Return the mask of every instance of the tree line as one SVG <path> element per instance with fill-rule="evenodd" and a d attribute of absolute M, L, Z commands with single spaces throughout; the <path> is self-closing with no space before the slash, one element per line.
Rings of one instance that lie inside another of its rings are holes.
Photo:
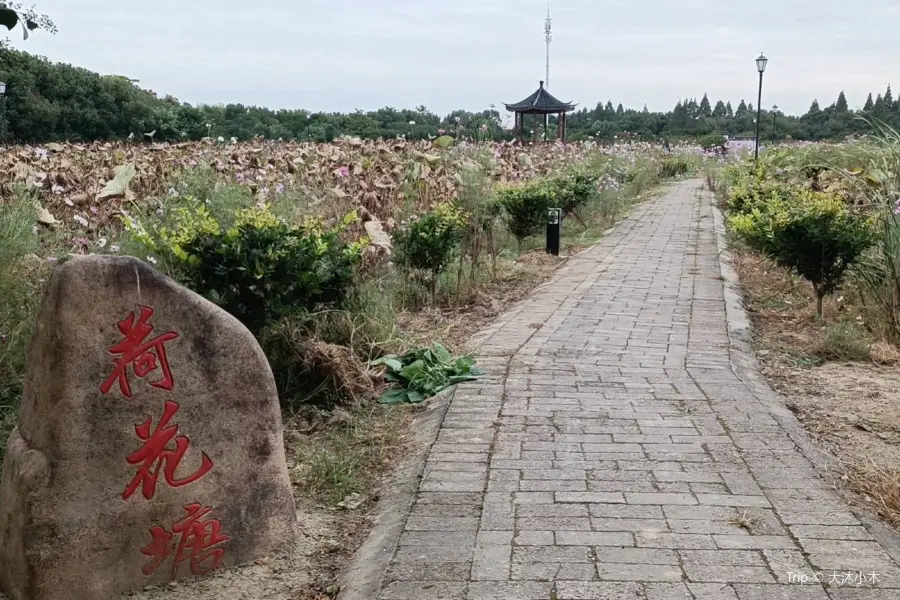
<path fill-rule="evenodd" d="M 196 106 L 140 88 L 134 80 L 121 75 L 103 75 L 68 64 L 58 63 L 7 47 L 0 47 L 0 79 L 8 85 L 0 109 L 0 139 L 7 143 L 27 143 L 132 139 L 162 141 L 196 140 L 205 137 L 247 140 L 259 136 L 271 139 L 329 141 L 343 134 L 368 138 L 404 136 L 419 139 L 446 133 L 454 136 L 481 139 L 507 139 L 512 134 L 503 128 L 503 117 L 494 105 L 480 112 L 457 110 L 441 116 L 422 106 L 412 109 L 385 108 L 347 113 L 273 109 L 237 104 Z M 693 139 L 713 134 L 754 135 L 756 108 L 742 100 L 735 109 L 730 102 L 719 100 L 713 104 L 705 94 L 701 99 L 680 100 L 670 112 L 654 112 L 614 106 L 611 101 L 569 113 L 567 127 L 569 140 L 595 139 L 603 141 L 636 137 L 642 139 Z M 823 108 L 814 100 L 805 115 L 787 115 L 775 107 L 761 111 L 761 139 L 835 140 L 867 131 L 872 127 L 860 117 L 872 117 L 900 129 L 900 100 L 895 100 L 889 87 L 873 99 L 871 93 L 861 111 L 850 110 L 843 91 L 832 105 Z M 526 120 L 526 128 L 535 136 L 541 135 L 539 124 Z M 551 117 L 548 134 L 553 136 L 556 119 Z"/>

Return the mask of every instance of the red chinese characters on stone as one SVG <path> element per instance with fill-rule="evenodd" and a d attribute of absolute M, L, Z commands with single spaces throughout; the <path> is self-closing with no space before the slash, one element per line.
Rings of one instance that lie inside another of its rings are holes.
<path fill-rule="evenodd" d="M 165 560 L 174 554 L 172 565 L 173 577 L 182 563 L 189 561 L 192 574 L 197 575 L 209 574 L 220 566 L 225 550 L 222 546 L 232 538 L 221 531 L 221 523 L 218 519 L 210 517 L 212 509 L 195 503 L 183 507 L 187 514 L 173 525 L 170 531 L 158 526 L 150 528 L 151 542 L 140 551 L 152 560 L 141 569 L 145 575 L 149 576 L 156 572 Z"/>
<path fill-rule="evenodd" d="M 154 313 L 152 308 L 140 305 L 140 316 L 136 318 L 133 311 L 124 319 L 118 322 L 117 327 L 125 338 L 108 349 L 110 353 L 119 357 L 114 362 L 115 367 L 112 373 L 100 386 L 101 392 L 105 394 L 109 392 L 114 383 L 118 382 L 120 391 L 127 398 L 132 398 L 132 393 L 128 378 L 127 367 L 131 365 L 136 376 L 142 379 L 159 368 L 162 372 L 162 378 L 149 384 L 154 387 L 169 391 L 173 390 L 173 380 L 166 354 L 165 343 L 180 337 L 176 332 L 167 332 L 149 340 L 146 339 L 154 332 L 154 327 L 149 322 Z"/>
<path fill-rule="evenodd" d="M 145 499 L 153 499 L 160 471 L 163 472 L 166 483 L 172 487 L 180 487 L 197 481 L 212 469 L 213 463 L 206 453 L 202 453 L 202 463 L 196 472 L 187 477 L 177 479 L 175 473 L 190 444 L 190 440 L 185 435 L 178 435 L 178 424 L 168 425 L 180 407 L 174 401 L 166 401 L 163 416 L 151 433 L 152 417 L 147 419 L 144 423 L 135 426 L 135 432 L 144 443 L 142 447 L 127 457 L 127 462 L 132 465 L 140 465 L 138 471 L 122 493 L 122 498 L 127 501 L 140 486 Z"/>

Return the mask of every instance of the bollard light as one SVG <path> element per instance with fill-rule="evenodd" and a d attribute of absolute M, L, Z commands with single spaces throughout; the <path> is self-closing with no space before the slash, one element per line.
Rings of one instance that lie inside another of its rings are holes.
<path fill-rule="evenodd" d="M 550 208 L 548 211 L 548 216 L 546 242 L 546 252 L 553 256 L 559 256 L 560 246 L 561 221 L 562 213 L 561 208 Z"/>

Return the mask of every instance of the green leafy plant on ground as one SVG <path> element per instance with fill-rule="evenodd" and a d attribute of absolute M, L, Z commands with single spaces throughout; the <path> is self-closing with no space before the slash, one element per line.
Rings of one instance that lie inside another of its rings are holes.
<path fill-rule="evenodd" d="M 390 389 L 381 396 L 379 402 L 385 404 L 420 403 L 450 386 L 475 379 L 484 374 L 475 367 L 475 359 L 470 356 L 453 357 L 447 349 L 439 343 L 434 343 L 431 348 L 414 349 L 400 356 L 389 355 L 371 362 L 372 366 L 382 366 L 386 368 L 385 379 L 400 386 Z"/>

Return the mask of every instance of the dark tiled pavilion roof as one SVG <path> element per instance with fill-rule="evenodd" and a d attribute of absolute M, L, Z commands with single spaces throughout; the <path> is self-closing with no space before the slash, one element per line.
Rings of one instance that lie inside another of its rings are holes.
<path fill-rule="evenodd" d="M 550 94 L 544 87 L 544 82 L 540 80 L 540 86 L 535 92 L 525 99 L 519 102 L 511 104 L 504 103 L 507 110 L 512 112 L 540 114 L 566 112 L 574 109 L 575 105 L 571 103 L 562 102 Z"/>

